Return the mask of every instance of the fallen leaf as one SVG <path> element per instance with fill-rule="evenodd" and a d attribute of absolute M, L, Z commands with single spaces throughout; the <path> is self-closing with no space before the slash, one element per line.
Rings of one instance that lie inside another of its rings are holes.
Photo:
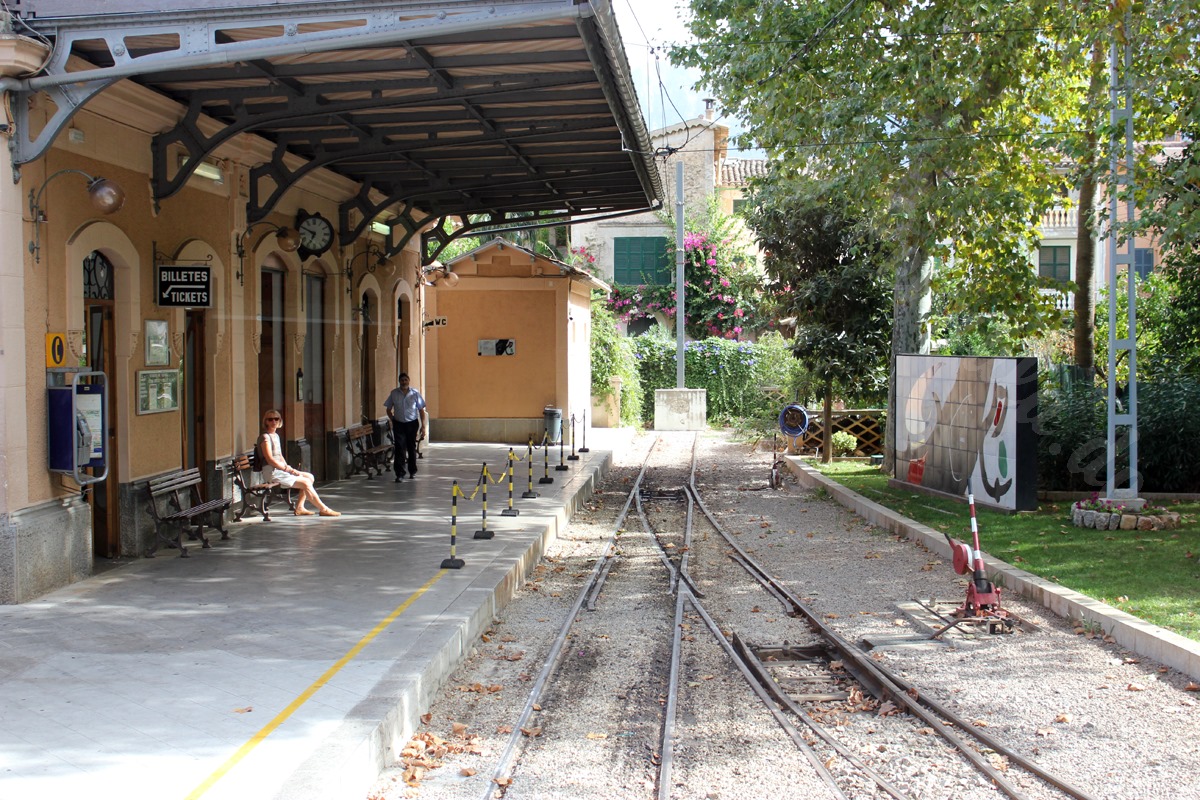
<path fill-rule="evenodd" d="M 453 722 L 451 730 L 453 736 L 463 736 L 468 728 L 468 724 L 457 722 Z"/>
<path fill-rule="evenodd" d="M 460 771 L 460 775 L 464 777 L 470 777 L 476 775 L 476 770 L 468 767 L 463 767 Z"/>
<path fill-rule="evenodd" d="M 246 707 L 233 709 L 235 713 L 242 713 L 242 714 L 251 712 L 254 710 L 250 705 Z"/>
<path fill-rule="evenodd" d="M 1189 682 L 1184 688 L 1185 691 L 1194 692 L 1200 692 L 1200 685 L 1195 682 Z"/>
<path fill-rule="evenodd" d="M 493 778 L 493 782 L 499 786 L 505 788 L 511 786 L 513 782 L 513 779 L 509 777 L 502 777 L 500 778 Z"/>
<path fill-rule="evenodd" d="M 534 727 L 524 728 L 524 727 L 520 729 L 522 734 L 527 737 L 533 738 L 541 735 L 543 728 L 541 727 Z"/>
<path fill-rule="evenodd" d="M 1072 720 L 1072 714 L 1063 712 L 1059 714 L 1055 717 L 1054 722 L 1059 723 L 1070 723 Z"/>
<path fill-rule="evenodd" d="M 539 713 L 542 709 L 542 706 L 536 703 L 532 705 L 532 709 L 535 711 L 539 711 Z"/>
<path fill-rule="evenodd" d="M 1053 734 L 1053 730 L 1050 728 L 1041 728 L 1036 730 L 1036 735 L 1042 737 L 1048 737 Z"/>
<path fill-rule="evenodd" d="M 1131 682 L 1126 687 L 1128 691 L 1145 691 L 1146 687 L 1137 683 Z"/>
<path fill-rule="evenodd" d="M 590 740 L 600 740 L 607 739 L 607 733 L 594 733 L 590 732 L 586 734 L 586 738 Z"/>
<path fill-rule="evenodd" d="M 989 727 L 987 722 L 983 720 L 979 719 L 978 720 L 974 720 L 972 724 L 977 727 L 985 728 Z"/>
<path fill-rule="evenodd" d="M 421 715 L 420 719 L 421 719 L 422 723 L 427 724 L 431 723 L 432 717 L 432 713 L 428 713 Z"/>
<path fill-rule="evenodd" d="M 511 734 L 513 729 L 511 725 L 504 724 L 497 727 L 497 733 L 504 734 Z"/>

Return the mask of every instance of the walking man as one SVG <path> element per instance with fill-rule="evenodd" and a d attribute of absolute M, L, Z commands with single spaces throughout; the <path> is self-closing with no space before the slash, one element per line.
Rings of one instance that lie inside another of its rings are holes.
<path fill-rule="evenodd" d="M 400 483 L 404 476 L 406 460 L 409 477 L 414 479 L 417 472 L 417 443 L 425 437 L 427 417 L 425 400 L 417 390 L 411 387 L 408 373 L 402 373 L 398 376 L 399 386 L 391 391 L 384 403 L 392 427 L 394 443 L 394 461 L 395 481 Z"/>

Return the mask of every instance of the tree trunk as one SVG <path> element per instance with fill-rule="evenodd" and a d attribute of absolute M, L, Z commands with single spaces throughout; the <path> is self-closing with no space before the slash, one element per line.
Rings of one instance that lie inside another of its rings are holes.
<path fill-rule="evenodd" d="M 1079 215 L 1076 244 L 1075 279 L 1077 286 L 1074 297 L 1074 345 L 1075 365 L 1085 371 L 1090 376 L 1094 366 L 1095 342 L 1095 278 L 1094 269 L 1095 247 L 1095 211 L 1094 206 L 1096 183 L 1090 165 L 1080 184 Z M 1089 135 L 1089 144 L 1095 146 L 1095 135 Z"/>
<path fill-rule="evenodd" d="M 827 378 L 824 389 L 824 415 L 822 429 L 822 463 L 828 464 L 832 462 L 832 437 L 833 433 L 832 414 L 833 381 Z"/>
<path fill-rule="evenodd" d="M 927 322 L 931 309 L 931 291 L 932 265 L 927 257 L 925 245 L 929 238 L 922 236 L 920 231 L 913 231 L 909 236 L 896 271 L 894 290 L 894 312 L 890 359 L 886 428 L 883 473 L 894 475 L 893 426 L 897 423 L 896 372 L 897 357 L 902 354 L 927 354 L 931 348 Z"/>
<path fill-rule="evenodd" d="M 1082 178 L 1080 185 L 1079 210 L 1077 230 L 1075 267 L 1076 288 L 1074 307 L 1074 343 L 1075 365 L 1085 371 L 1090 380 L 1094 367 L 1095 345 L 1095 233 L 1096 223 L 1095 204 L 1096 184 L 1095 163 L 1098 145 L 1098 137 L 1094 129 L 1087 134 L 1087 148 L 1081 164 Z M 1087 100 L 1092 107 L 1098 107 L 1104 90 L 1104 49 L 1098 42 L 1093 48 Z"/>

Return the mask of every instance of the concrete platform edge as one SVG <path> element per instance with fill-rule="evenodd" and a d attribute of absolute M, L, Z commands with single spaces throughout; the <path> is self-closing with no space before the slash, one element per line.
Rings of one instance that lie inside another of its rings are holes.
<path fill-rule="evenodd" d="M 424 666 L 419 673 L 400 665 L 381 681 L 373 695 L 360 703 L 338 733 L 289 777 L 275 797 L 279 800 L 332 800 L 339 798 L 362 800 L 384 769 L 395 762 L 401 750 L 418 729 L 419 718 L 488 627 L 526 581 L 549 546 L 569 522 L 579 505 L 591 498 L 598 484 L 612 468 L 612 453 L 605 453 L 595 469 L 572 475 L 562 503 L 546 519 L 542 532 L 498 579 L 494 571 L 485 569 L 447 610 L 432 630 L 426 631 L 414 645 L 416 651 L 428 644 L 428 654 L 414 660 Z"/>
<path fill-rule="evenodd" d="M 1175 669 L 1200 681 L 1200 644 L 1168 630 L 1149 624 L 1118 609 L 1003 562 L 984 552 L 990 579 L 1006 590 L 1013 591 L 1064 618 L 1096 625 L 1123 647 Z M 951 559 L 950 549 L 943 534 L 900 515 L 828 478 L 798 458 L 787 457 L 788 466 L 805 488 L 823 488 L 843 506 L 874 525 L 917 542 L 946 559 Z"/>

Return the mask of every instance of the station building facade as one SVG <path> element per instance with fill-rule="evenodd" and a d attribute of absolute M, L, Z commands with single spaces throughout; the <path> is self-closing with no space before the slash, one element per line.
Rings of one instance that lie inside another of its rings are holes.
<path fill-rule="evenodd" d="M 142 556 L 154 539 L 145 486 L 152 477 L 191 467 L 200 470 L 207 497 L 232 494 L 228 460 L 253 448 L 266 409 L 282 411 L 286 457 L 326 481 L 343 477 L 347 427 L 384 421 L 383 402 L 402 370 L 428 395 L 434 436 L 464 436 L 464 391 L 504 406 L 517 383 L 438 350 L 438 334 L 471 319 L 473 340 L 522 318 L 522 285 L 491 295 L 477 258 L 463 263 L 463 282 L 435 259 L 453 230 L 617 212 L 657 205 L 660 188 L 651 162 L 622 148 L 622 137 L 648 144 L 609 4 L 538 0 L 518 4 L 452 3 L 443 15 L 404 15 L 411 2 L 336 4 L 246 2 L 232 11 L 187 8 L 197 1 L 130 2 L 129 13 L 96 15 L 76 0 L 27 0 L 0 36 L 0 83 L 8 115 L 3 132 L 10 144 L 0 170 L 0 603 L 25 602 L 91 574 L 105 560 Z M 567 365 L 586 358 L 587 281 L 556 271 L 564 288 L 544 287 L 546 331 L 536 336 L 551 354 L 532 366 L 552 376 L 525 416 L 535 420 L 543 404 L 572 407 Z M 50 430 L 73 422 L 53 415 L 49 394 L 88 371 L 102 374 L 108 407 L 93 439 L 104 461 L 75 472 L 51 468 Z M 103 75 L 103 90 L 81 98 L 66 75 Z M 537 271 L 548 267 L 523 259 L 528 279 Z"/>

